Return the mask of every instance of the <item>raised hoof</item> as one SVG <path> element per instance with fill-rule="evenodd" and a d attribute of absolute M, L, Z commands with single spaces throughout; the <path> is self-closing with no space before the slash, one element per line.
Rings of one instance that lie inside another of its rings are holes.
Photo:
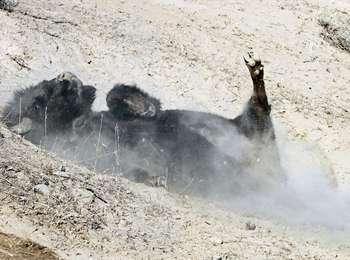
<path fill-rule="evenodd" d="M 253 80 L 262 79 L 263 79 L 264 66 L 262 65 L 261 60 L 260 58 L 255 58 L 253 53 L 252 52 L 248 52 L 247 55 L 243 56 L 243 58 L 247 67 L 248 68 L 250 73 Z"/>

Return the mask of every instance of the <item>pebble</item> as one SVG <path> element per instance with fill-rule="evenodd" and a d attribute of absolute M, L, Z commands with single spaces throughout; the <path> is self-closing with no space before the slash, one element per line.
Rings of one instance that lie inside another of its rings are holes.
<path fill-rule="evenodd" d="M 212 237 L 210 240 L 213 245 L 216 246 L 223 244 L 223 240 L 217 237 Z"/>
<path fill-rule="evenodd" d="M 89 204 L 93 201 L 94 197 L 94 194 L 91 192 L 85 189 L 79 189 L 75 192 L 77 192 L 77 198 L 81 203 L 85 204 Z"/>
<path fill-rule="evenodd" d="M 34 186 L 33 190 L 35 191 L 33 192 L 43 195 L 48 195 L 50 192 L 48 185 L 44 184 L 39 184 L 35 186 Z"/>
<path fill-rule="evenodd" d="M 71 176 L 68 172 L 60 171 L 56 171 L 52 174 L 59 177 L 67 178 L 70 178 Z"/>
<path fill-rule="evenodd" d="M 256 225 L 253 223 L 249 221 L 246 223 L 246 230 L 251 230 L 251 231 L 256 229 Z"/>

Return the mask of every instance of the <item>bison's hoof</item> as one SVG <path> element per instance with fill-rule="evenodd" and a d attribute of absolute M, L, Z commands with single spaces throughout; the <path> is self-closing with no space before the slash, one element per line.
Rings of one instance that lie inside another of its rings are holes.
<path fill-rule="evenodd" d="M 263 78 L 263 73 L 264 67 L 261 62 L 261 59 L 259 58 L 255 58 L 253 53 L 252 52 L 248 52 L 243 58 L 245 62 L 245 63 L 249 70 L 252 78 L 255 79 L 259 78 Z"/>

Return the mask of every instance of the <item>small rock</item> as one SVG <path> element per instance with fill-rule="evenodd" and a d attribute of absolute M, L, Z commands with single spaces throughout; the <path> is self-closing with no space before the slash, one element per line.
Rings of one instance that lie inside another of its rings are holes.
<path fill-rule="evenodd" d="M 223 244 L 223 240 L 217 237 L 212 237 L 210 240 L 213 245 L 215 246 Z"/>
<path fill-rule="evenodd" d="M 251 230 L 251 231 L 256 229 L 256 225 L 253 223 L 249 221 L 247 222 L 245 228 L 246 226 L 246 230 Z"/>
<path fill-rule="evenodd" d="M 94 194 L 91 192 L 85 189 L 78 189 L 77 191 L 76 189 L 77 194 L 77 198 L 81 203 L 86 204 L 90 204 L 94 199 Z"/>
<path fill-rule="evenodd" d="M 63 164 L 60 168 L 61 173 L 62 172 L 66 172 L 66 168 Z"/>
<path fill-rule="evenodd" d="M 121 219 L 118 224 L 119 228 L 124 228 L 128 226 L 129 224 L 127 220 L 123 219 Z"/>
<path fill-rule="evenodd" d="M 210 259 L 215 260 L 224 260 L 228 259 L 228 256 L 226 255 L 222 256 L 214 256 Z"/>
<path fill-rule="evenodd" d="M 33 190 L 35 191 L 33 192 L 43 195 L 48 195 L 50 192 L 48 185 L 44 184 L 39 184 L 35 186 L 34 186 Z"/>
<path fill-rule="evenodd" d="M 67 172 L 61 171 L 57 171 L 53 173 L 53 175 L 64 178 L 70 178 L 71 177 L 69 173 Z"/>
<path fill-rule="evenodd" d="M 19 202 L 24 204 L 28 202 L 28 198 L 24 196 L 19 196 L 18 201 L 19 199 Z"/>

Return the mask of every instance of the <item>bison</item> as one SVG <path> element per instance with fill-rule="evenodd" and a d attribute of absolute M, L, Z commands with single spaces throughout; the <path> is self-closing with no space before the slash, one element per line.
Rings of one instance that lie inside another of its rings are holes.
<path fill-rule="evenodd" d="M 163 179 L 163 184 L 173 191 L 198 194 L 202 196 L 224 196 L 238 192 L 259 189 L 267 184 L 276 184 L 284 177 L 279 164 L 278 152 L 275 141 L 275 136 L 270 114 L 271 109 L 265 91 L 263 76 L 263 65 L 249 54 L 245 61 L 253 80 L 254 90 L 242 114 L 232 119 L 227 119 L 213 114 L 180 110 L 162 110 L 160 102 L 135 86 L 120 84 L 114 86 L 107 96 L 108 111 L 94 112 L 91 108 L 95 95 L 95 87 L 84 85 L 73 73 L 64 73 L 49 81 L 44 81 L 35 86 L 16 92 L 12 101 L 6 107 L 2 118 L 10 128 L 36 144 L 44 144 L 48 149 L 57 153 L 65 158 L 73 159 L 94 170 L 117 173 L 135 181 L 147 182 L 158 177 Z"/>
<path fill-rule="evenodd" d="M 270 178 L 285 179 L 280 162 L 273 124 L 270 116 L 271 108 L 265 91 L 264 74 L 264 68 L 260 59 L 254 58 L 252 54 L 248 53 L 244 60 L 250 74 L 253 84 L 253 93 L 251 97 L 248 101 L 242 113 L 236 117 L 231 119 L 208 113 L 184 110 L 161 110 L 161 108 L 159 100 L 152 98 L 137 87 L 120 84 L 115 86 L 107 95 L 107 103 L 110 108 L 112 103 L 115 107 L 129 107 L 130 103 L 134 107 L 139 107 L 137 114 L 135 109 L 123 110 L 124 118 L 147 118 L 161 123 L 161 127 L 168 130 L 173 129 L 185 129 L 203 137 L 221 151 L 225 153 L 230 157 L 240 164 L 244 164 L 244 169 L 250 173 L 254 172 L 255 177 Z M 110 110 L 116 120 L 120 117 L 120 113 L 116 113 L 111 108 Z M 153 115 L 149 117 L 144 117 L 147 113 Z"/>

